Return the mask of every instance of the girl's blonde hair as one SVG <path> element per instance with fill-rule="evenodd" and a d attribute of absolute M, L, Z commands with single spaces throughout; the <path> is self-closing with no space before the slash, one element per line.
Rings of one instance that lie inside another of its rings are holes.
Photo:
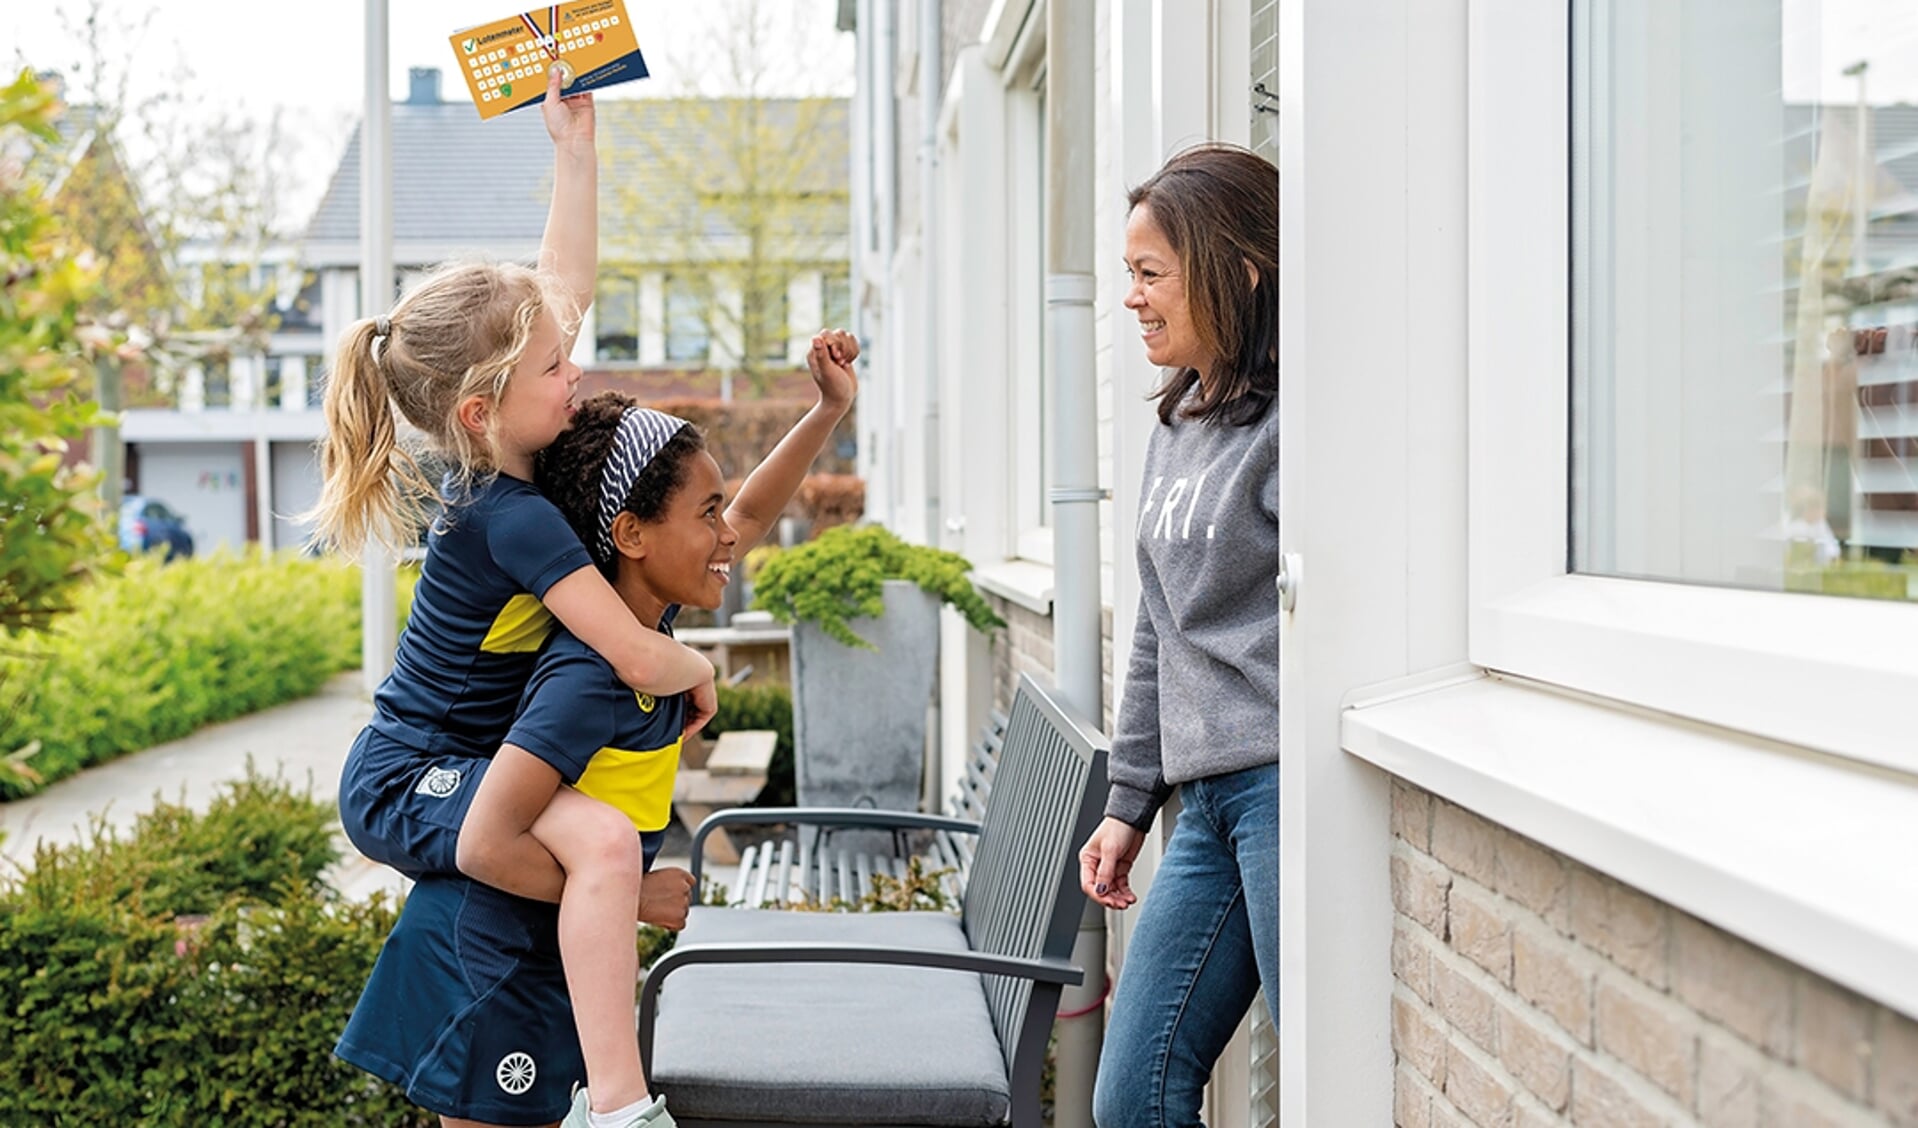
<path fill-rule="evenodd" d="M 310 516 L 319 540 L 354 555 L 371 540 L 395 548 L 411 542 L 423 517 L 426 500 L 443 494 L 400 439 L 395 407 L 451 465 L 450 501 L 460 499 L 497 470 L 496 411 L 487 412 L 488 432 L 476 436 L 459 422 L 458 405 L 476 394 L 495 407 L 542 314 L 554 310 L 565 329 L 575 319 L 554 279 L 514 263 L 476 263 L 445 266 L 424 280 L 385 316 L 356 321 L 342 336 L 324 397 L 325 436 L 319 443 L 323 481 L 320 497 Z"/>

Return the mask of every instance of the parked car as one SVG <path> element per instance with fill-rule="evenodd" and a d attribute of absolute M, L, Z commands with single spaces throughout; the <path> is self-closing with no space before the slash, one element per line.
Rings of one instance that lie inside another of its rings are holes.
<path fill-rule="evenodd" d="M 140 553 L 164 548 L 168 561 L 178 557 L 191 557 L 194 552 L 194 543 L 183 516 L 158 499 L 137 495 L 127 495 L 122 502 L 119 527 L 119 543 L 127 552 Z"/>

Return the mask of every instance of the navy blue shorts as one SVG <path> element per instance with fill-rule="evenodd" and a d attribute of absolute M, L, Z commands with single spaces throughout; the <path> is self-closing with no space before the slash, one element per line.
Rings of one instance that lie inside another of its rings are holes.
<path fill-rule="evenodd" d="M 421 878 L 410 893 L 335 1051 L 341 1059 L 401 1087 L 413 1103 L 435 1114 L 499 1125 L 546 1125 L 567 1115 L 573 1083 L 584 1083 L 585 1073 L 558 946 L 556 905 L 522 899 L 458 875 Z M 663 831 L 641 834 L 645 864 L 649 870 L 666 836 Z"/>
<path fill-rule="evenodd" d="M 416 880 L 425 876 L 457 874 L 458 833 L 492 758 L 452 751 L 424 753 L 368 726 L 357 738 L 343 767 L 339 795 L 340 820 L 349 839 L 363 855 Z"/>

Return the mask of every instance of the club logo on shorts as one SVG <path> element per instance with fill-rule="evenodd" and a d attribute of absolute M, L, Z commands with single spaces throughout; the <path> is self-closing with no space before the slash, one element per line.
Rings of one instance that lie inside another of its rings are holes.
<path fill-rule="evenodd" d="M 649 714 L 657 708 L 657 700 L 653 695 L 642 692 L 635 693 L 637 703 L 642 712 Z"/>
<path fill-rule="evenodd" d="M 439 799 L 443 799 L 453 795 L 458 789 L 462 778 L 460 770 L 436 767 L 430 767 L 416 787 L 416 793 Z"/>
<path fill-rule="evenodd" d="M 510 1095 L 522 1095 L 531 1089 L 536 1079 L 537 1069 L 534 1059 L 524 1052 L 512 1052 L 501 1059 L 496 1069 L 496 1080 L 500 1088 Z"/>

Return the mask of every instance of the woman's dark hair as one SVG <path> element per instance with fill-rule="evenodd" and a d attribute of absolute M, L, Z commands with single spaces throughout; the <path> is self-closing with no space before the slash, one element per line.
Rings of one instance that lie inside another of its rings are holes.
<path fill-rule="evenodd" d="M 558 508 L 609 580 L 616 572 L 616 559 L 599 559 L 598 538 L 600 473 L 612 447 L 621 417 L 628 408 L 640 405 L 634 397 L 622 392 L 606 390 L 580 403 L 570 427 L 536 457 L 535 480 L 537 487 Z M 696 425 L 685 423 L 638 474 L 622 503 L 623 510 L 648 523 L 660 520 L 672 498 L 684 484 L 692 457 L 706 449 L 704 434 Z"/>
<path fill-rule="evenodd" d="M 1187 397 L 1200 382 L 1198 371 L 1184 368 L 1170 373 L 1154 394 L 1161 422 L 1170 423 L 1182 403 L 1184 416 L 1242 426 L 1258 422 L 1276 396 L 1278 379 L 1278 332 L 1279 176 L 1276 167 L 1248 149 L 1216 142 L 1188 149 L 1171 158 L 1159 171 L 1128 194 L 1128 214 L 1144 205 L 1179 257 L 1190 310 L 1202 344 L 1216 357 L 1214 372 L 1188 405 Z M 1247 263 L 1257 271 L 1256 284 L 1248 274 Z"/>

